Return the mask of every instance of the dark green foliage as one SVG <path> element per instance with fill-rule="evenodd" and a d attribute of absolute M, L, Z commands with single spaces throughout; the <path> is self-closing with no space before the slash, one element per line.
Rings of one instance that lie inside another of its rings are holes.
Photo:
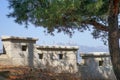
<path fill-rule="evenodd" d="M 84 31 L 84 30 L 88 29 L 88 24 L 81 23 L 83 22 L 81 21 L 90 20 L 94 20 L 98 22 L 106 22 L 106 18 L 108 11 L 108 0 L 8 0 L 10 5 L 9 6 L 10 9 L 12 9 L 11 13 L 7 16 L 15 18 L 15 22 L 19 23 L 20 24 L 26 24 L 24 25 L 28 26 L 28 23 L 32 23 L 33 25 L 41 27 L 41 26 L 47 29 L 48 33 L 52 33 L 55 29 L 56 30 L 59 32 L 63 31 L 64 32 L 70 35 L 72 35 L 74 32 L 74 30 Z"/>

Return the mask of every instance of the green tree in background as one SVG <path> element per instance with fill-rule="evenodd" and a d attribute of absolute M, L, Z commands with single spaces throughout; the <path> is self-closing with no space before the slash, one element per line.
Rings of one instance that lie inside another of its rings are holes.
<path fill-rule="evenodd" d="M 92 28 L 90 28 L 91 26 L 93 28 L 92 32 L 93 30 L 92 34 L 95 39 L 97 38 L 101 38 L 103 41 L 108 40 L 109 50 L 111 56 L 111 60 L 113 65 L 113 67 L 117 80 L 120 80 L 120 75 L 119 77 L 120 71 L 120 59 L 119 42 L 120 32 L 118 23 L 119 9 L 119 0 L 8 0 L 9 2 L 9 8 L 12 9 L 11 13 L 9 13 L 8 17 L 12 17 L 14 18 L 16 23 L 21 24 L 26 24 L 24 25 L 28 26 L 29 22 L 38 27 L 43 27 L 47 29 L 47 32 L 53 34 L 54 30 L 57 30 L 58 32 L 62 32 L 62 31 L 67 34 L 72 35 L 76 29 L 77 30 L 81 32 L 83 32 L 84 30 L 88 30 Z"/>

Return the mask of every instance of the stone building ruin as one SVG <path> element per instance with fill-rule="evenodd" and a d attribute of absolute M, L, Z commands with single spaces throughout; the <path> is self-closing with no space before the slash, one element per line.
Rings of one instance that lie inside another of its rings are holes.
<path fill-rule="evenodd" d="M 83 80 L 86 80 L 84 79 L 89 77 L 94 79 L 92 80 L 96 80 L 98 79 L 102 80 L 106 79 L 111 80 L 115 80 L 115 77 L 112 69 L 112 65 L 110 60 L 110 56 L 108 53 L 100 52 L 85 53 L 81 54 L 80 55 L 82 59 L 80 64 L 77 63 L 77 55 L 79 47 L 77 46 L 57 46 L 59 45 L 53 46 L 47 46 L 37 45 L 36 42 L 39 39 L 34 38 L 24 37 L 4 36 L 1 37 L 1 38 L 3 45 L 3 50 L 1 54 L 0 55 L 0 66 L 20 66 L 24 67 L 25 66 L 33 68 L 49 69 L 54 71 L 58 73 L 63 72 L 67 72 L 65 73 L 71 72 L 69 73 L 74 73 L 78 72 L 83 78 Z"/>
<path fill-rule="evenodd" d="M 103 79 L 112 80 L 116 80 L 115 77 L 114 73 L 112 69 L 112 66 L 110 56 L 108 53 L 104 52 L 94 52 L 90 53 L 83 53 L 80 55 L 82 58 L 81 64 L 79 65 L 79 69 L 81 73 L 85 80 L 86 77 L 84 76 L 90 77 L 94 80 L 96 79 L 105 80 Z"/>
<path fill-rule="evenodd" d="M 4 53 L 0 54 L 0 65 L 21 66 L 26 66 L 38 68 L 38 67 L 43 69 L 47 68 L 52 69 L 54 69 L 54 71 L 59 72 L 71 72 L 73 73 L 78 71 L 77 64 L 77 57 L 76 55 L 79 48 L 76 46 L 44 46 L 36 45 L 36 41 L 39 40 L 35 38 L 31 38 L 27 37 L 29 38 L 25 37 L 27 38 L 22 37 L 6 36 L 2 36 L 1 38 L 3 45 L 3 52 Z"/>

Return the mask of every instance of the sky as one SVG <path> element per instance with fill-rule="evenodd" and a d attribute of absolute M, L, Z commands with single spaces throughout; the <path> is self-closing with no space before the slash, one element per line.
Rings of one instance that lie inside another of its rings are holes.
<path fill-rule="evenodd" d="M 91 47 L 95 47 L 99 46 L 106 47 L 100 39 L 95 40 L 94 38 L 93 40 L 93 38 L 89 31 L 86 31 L 82 33 L 77 31 L 73 34 L 72 38 L 71 39 L 68 35 L 61 33 L 55 33 L 55 36 L 52 36 L 49 34 L 44 33 L 44 31 L 45 29 L 41 27 L 36 27 L 33 25 L 29 25 L 28 28 L 25 28 L 25 25 L 20 25 L 16 23 L 15 23 L 13 18 L 8 18 L 6 15 L 11 11 L 8 8 L 8 4 L 7 0 L 0 0 L 0 36 L 4 35 L 8 36 L 12 36 L 27 37 L 39 38 L 39 41 L 37 41 L 37 44 L 42 45 L 58 45 L 56 44 L 61 43 L 65 44 L 70 43 L 74 44 L 87 46 Z M 0 40 L 0 48 L 2 48 L 2 43 Z"/>

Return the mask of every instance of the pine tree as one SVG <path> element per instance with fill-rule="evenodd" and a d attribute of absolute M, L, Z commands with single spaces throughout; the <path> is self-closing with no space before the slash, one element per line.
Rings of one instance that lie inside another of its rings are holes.
<path fill-rule="evenodd" d="M 13 10 L 11 11 L 13 12 L 9 13 L 8 17 L 12 17 L 14 18 L 16 23 L 20 24 L 24 24 L 27 26 L 31 23 L 36 26 L 38 27 L 42 27 L 46 28 L 48 33 L 53 34 L 54 34 L 54 30 L 56 30 L 59 32 L 63 32 L 71 36 L 74 32 L 76 30 L 82 32 L 89 29 L 93 28 L 92 33 L 92 34 L 95 39 L 100 38 L 106 43 L 106 40 L 108 40 L 109 50 L 111 56 L 111 60 L 113 65 L 113 67 L 117 80 L 120 80 L 120 75 L 119 77 L 120 71 L 120 59 L 119 42 L 119 38 L 120 32 L 118 23 L 119 7 L 119 0 L 8 0 L 9 2 L 9 8 Z"/>

